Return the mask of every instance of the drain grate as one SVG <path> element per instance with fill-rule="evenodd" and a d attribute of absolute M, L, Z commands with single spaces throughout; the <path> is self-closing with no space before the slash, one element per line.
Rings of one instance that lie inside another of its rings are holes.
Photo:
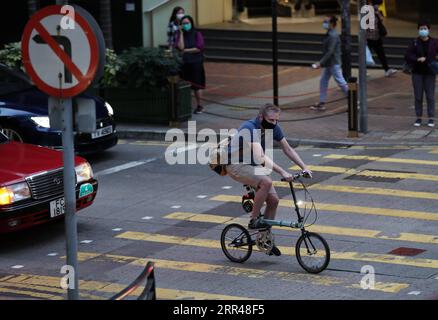
<path fill-rule="evenodd" d="M 390 254 L 404 256 L 415 256 L 422 253 L 426 251 L 426 250 L 414 248 L 403 247 L 399 247 L 399 248 L 393 250 L 388 253 Z"/>

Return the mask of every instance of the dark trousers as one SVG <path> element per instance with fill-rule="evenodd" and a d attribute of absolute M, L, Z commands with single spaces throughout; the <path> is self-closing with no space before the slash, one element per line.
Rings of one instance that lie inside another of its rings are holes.
<path fill-rule="evenodd" d="M 435 86 L 436 76 L 434 75 L 413 74 L 412 77 L 413 84 L 415 97 L 415 109 L 417 118 L 421 118 L 423 114 L 423 99 L 424 93 L 426 94 L 428 115 L 429 118 L 435 118 Z"/>
<path fill-rule="evenodd" d="M 389 68 L 388 64 L 383 45 L 383 43 L 382 39 L 378 39 L 380 40 L 367 40 L 367 44 L 370 50 L 375 52 L 377 55 L 385 71 L 387 71 L 390 69 Z"/>

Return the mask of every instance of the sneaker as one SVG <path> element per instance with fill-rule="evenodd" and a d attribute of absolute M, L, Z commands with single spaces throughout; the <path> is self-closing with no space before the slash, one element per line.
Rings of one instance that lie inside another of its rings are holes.
<path fill-rule="evenodd" d="M 430 127 L 435 127 L 435 124 L 433 119 L 430 119 L 427 125 Z"/>
<path fill-rule="evenodd" d="M 269 229 L 271 226 L 268 224 L 264 222 L 261 222 L 260 219 L 256 218 L 258 219 L 251 219 L 248 225 L 248 228 L 251 229 Z"/>
<path fill-rule="evenodd" d="M 269 254 L 270 255 L 281 256 L 281 251 L 274 245 Z"/>
<path fill-rule="evenodd" d="M 315 105 L 310 107 L 311 110 L 320 111 L 325 111 L 326 109 L 324 105 L 324 103 L 319 103 Z"/>
<path fill-rule="evenodd" d="M 202 106 L 198 106 L 194 111 L 194 114 L 202 114 L 204 109 Z"/>
<path fill-rule="evenodd" d="M 385 77 L 389 77 L 394 74 L 397 73 L 397 70 L 393 69 L 390 69 L 385 72 Z"/>
<path fill-rule="evenodd" d="M 420 127 L 422 124 L 422 120 L 421 119 L 417 119 L 415 123 L 414 124 L 415 127 Z"/>

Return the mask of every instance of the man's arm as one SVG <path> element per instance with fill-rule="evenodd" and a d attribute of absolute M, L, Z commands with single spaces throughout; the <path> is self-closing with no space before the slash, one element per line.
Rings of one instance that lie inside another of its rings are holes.
<path fill-rule="evenodd" d="M 304 171 L 306 171 L 312 174 L 311 170 L 310 170 L 302 160 L 295 150 L 290 146 L 285 137 L 280 142 L 283 151 L 288 157 L 291 160 L 296 164 Z"/>
<path fill-rule="evenodd" d="M 268 157 L 263 151 L 263 149 L 260 143 L 256 142 L 255 143 L 251 143 L 251 146 L 253 154 L 254 160 L 257 164 L 261 164 L 262 165 L 266 168 L 271 169 L 279 174 L 284 178 L 290 178 L 291 176 L 289 173 L 279 166 L 273 162 L 273 160 Z"/>

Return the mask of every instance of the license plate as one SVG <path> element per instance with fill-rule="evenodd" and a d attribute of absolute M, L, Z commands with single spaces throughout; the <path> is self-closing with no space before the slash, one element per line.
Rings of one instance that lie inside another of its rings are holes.
<path fill-rule="evenodd" d="M 57 217 L 65 214 L 65 199 L 63 198 L 56 200 L 50 202 L 50 214 L 51 218 L 55 218 Z"/>
<path fill-rule="evenodd" d="M 96 139 L 105 136 L 109 135 L 114 132 L 112 126 L 108 126 L 100 129 L 99 129 L 95 132 L 91 134 L 92 139 Z"/>

